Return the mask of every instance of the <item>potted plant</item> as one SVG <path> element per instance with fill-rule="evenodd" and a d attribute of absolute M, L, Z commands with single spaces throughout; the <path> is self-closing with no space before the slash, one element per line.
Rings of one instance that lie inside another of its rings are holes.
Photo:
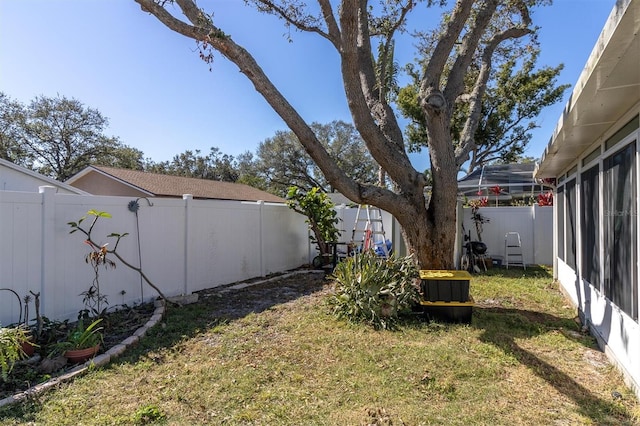
<path fill-rule="evenodd" d="M 4 381 L 8 381 L 8 375 L 11 371 L 15 363 L 21 359 L 27 357 L 27 356 L 22 348 L 23 343 L 29 341 L 30 337 L 28 330 L 23 327 L 8 327 L 6 328 L 0 327 L 0 376 Z"/>
<path fill-rule="evenodd" d="M 51 355 L 56 355 L 60 354 L 71 362 L 76 363 L 83 362 L 96 355 L 103 340 L 100 323 L 103 318 L 98 318 L 85 328 L 83 319 L 79 320 L 75 329 L 70 332 L 65 340 L 56 344 Z"/>

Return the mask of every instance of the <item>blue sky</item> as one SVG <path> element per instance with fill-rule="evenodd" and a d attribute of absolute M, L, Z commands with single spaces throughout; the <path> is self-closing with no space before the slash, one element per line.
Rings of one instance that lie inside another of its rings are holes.
<path fill-rule="evenodd" d="M 237 155 L 248 150 L 254 152 L 260 142 L 287 128 L 235 66 L 217 54 L 210 72 L 209 66 L 199 59 L 194 42 L 168 30 L 153 17 L 145 13 L 131 0 L 0 0 L 0 91 L 26 104 L 37 95 L 74 97 L 109 118 L 108 135 L 118 136 L 123 143 L 137 148 L 154 161 L 169 160 L 175 155 L 189 149 L 208 153 L 210 147 L 218 147 L 223 153 Z M 326 41 L 314 35 L 291 32 L 293 42 L 287 41 L 288 32 L 280 21 L 247 8 L 242 0 L 219 0 L 202 4 L 215 4 L 215 22 L 228 34 L 252 53 L 268 75 L 307 121 L 325 123 L 338 119 L 350 121 L 338 69 L 338 57 Z M 542 51 L 539 63 L 549 65 L 566 64 L 558 82 L 574 85 L 616 0 L 555 0 L 553 6 L 537 10 L 533 16 L 534 23 L 541 27 L 539 37 Z M 569 94 L 568 90 L 563 101 L 543 111 L 527 154 L 538 158 L 547 144 Z M 408 43 L 406 48 L 397 50 L 398 62 L 402 64 L 414 58 Z M 426 154 L 412 156 L 413 164 L 421 170 L 427 167 Z M 438 14 L 433 12 L 426 16 L 426 21 L 437 22 Z"/>

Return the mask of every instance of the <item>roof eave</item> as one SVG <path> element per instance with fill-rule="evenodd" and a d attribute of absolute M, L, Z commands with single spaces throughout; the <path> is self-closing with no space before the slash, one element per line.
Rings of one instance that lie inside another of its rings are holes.
<path fill-rule="evenodd" d="M 557 124 L 550 141 L 543 154 L 535 178 L 550 178 L 557 177 L 606 134 L 617 121 L 636 106 L 640 98 L 640 69 L 637 65 L 640 61 L 640 0 L 618 0 L 612 11 L 580 76 Z"/>

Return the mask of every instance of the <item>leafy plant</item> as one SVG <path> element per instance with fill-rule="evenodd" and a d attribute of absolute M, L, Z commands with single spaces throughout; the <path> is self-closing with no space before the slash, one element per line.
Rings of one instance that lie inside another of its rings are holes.
<path fill-rule="evenodd" d="M 333 204 L 329 197 L 317 187 L 312 188 L 310 191 L 306 192 L 296 187 L 290 187 L 287 196 L 287 205 L 293 210 L 308 217 L 306 221 L 313 234 L 310 237 L 311 241 L 317 245 L 321 255 L 329 255 L 332 251 L 329 243 L 337 241 L 340 233 L 336 226 L 339 221 Z"/>
<path fill-rule="evenodd" d="M 496 196 L 496 207 L 498 207 L 499 203 L 499 197 L 502 192 L 502 188 L 498 185 L 497 185 L 490 188 L 491 192 Z"/>
<path fill-rule="evenodd" d="M 362 321 L 370 323 L 377 329 L 390 329 L 398 319 L 400 313 L 410 310 L 419 300 L 418 288 L 414 283 L 418 277 L 418 273 L 414 260 L 411 256 L 398 258 L 393 255 L 388 258 L 381 258 L 370 250 L 352 257 L 349 257 L 336 266 L 333 275 L 335 282 L 335 293 L 331 298 L 331 302 L 334 306 L 334 312 L 338 317 L 343 318 L 356 322 Z"/>
<path fill-rule="evenodd" d="M 107 244 L 100 246 L 92 239 L 92 233 L 95 226 L 99 219 L 112 217 L 108 212 L 93 210 L 88 211 L 86 216 L 81 217 L 77 222 L 72 221 L 67 223 L 71 228 L 70 235 L 78 231 L 86 236 L 85 242 L 93 248 L 93 252 L 88 255 L 86 261 L 97 266 L 103 265 L 107 268 L 107 265 L 116 267 L 110 259 L 107 259 L 107 255 L 111 254 L 117 258 L 120 262 L 129 268 L 137 272 L 146 283 L 155 290 L 162 299 L 166 301 L 166 297 L 160 289 L 150 281 L 142 269 L 133 265 L 128 262 L 117 252 L 117 248 L 122 238 L 128 235 L 128 233 L 110 233 L 107 238 L 111 237 L 116 239 L 113 249 L 107 249 Z M 93 218 L 88 228 L 83 228 L 82 223 L 91 215 Z"/>
<path fill-rule="evenodd" d="M 478 241 L 482 241 L 483 224 L 491 222 L 490 220 L 479 212 L 480 207 L 483 207 L 487 205 L 487 198 L 485 197 L 483 198 L 469 201 L 469 205 L 471 209 L 471 218 L 475 225 Z"/>
<path fill-rule="evenodd" d="M 86 308 L 80 312 L 79 318 L 88 319 L 92 317 L 102 317 L 106 312 L 106 307 L 102 308 L 103 305 L 108 305 L 108 300 L 106 296 L 100 292 L 99 273 L 100 265 L 106 269 L 110 268 L 115 269 L 117 264 L 107 257 L 108 252 L 106 248 L 107 244 L 98 246 L 88 239 L 84 242 L 93 249 L 85 257 L 85 262 L 92 266 L 94 273 L 94 277 L 91 285 L 88 290 L 80 294 L 83 298 L 83 302 Z M 112 217 L 101 211 L 102 217 Z"/>
<path fill-rule="evenodd" d="M 62 354 L 66 351 L 71 350 L 84 349 L 94 347 L 103 342 L 103 336 L 101 332 L 102 328 L 99 325 L 103 318 L 98 318 L 85 328 L 83 319 L 80 319 L 77 324 L 75 329 L 71 330 L 67 336 L 66 340 L 59 342 L 54 346 L 50 356 L 55 355 Z"/>
<path fill-rule="evenodd" d="M 16 361 L 17 361 L 27 356 L 22 349 L 22 343 L 30 340 L 29 332 L 26 328 L 20 327 L 11 327 L 7 328 L 0 328 L 0 377 L 6 382 L 8 379 L 8 375 L 11 371 Z"/>
<path fill-rule="evenodd" d="M 545 193 L 540 193 L 537 198 L 539 206 L 553 206 L 553 192 L 550 190 Z"/>
<path fill-rule="evenodd" d="M 167 419 L 166 416 L 156 405 L 147 405 L 142 407 L 137 410 L 132 417 L 133 423 L 137 425 L 144 425 Z"/>

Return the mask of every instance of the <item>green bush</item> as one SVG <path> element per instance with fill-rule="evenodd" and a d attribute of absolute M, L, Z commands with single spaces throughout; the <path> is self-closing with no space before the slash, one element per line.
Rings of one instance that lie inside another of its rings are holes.
<path fill-rule="evenodd" d="M 26 357 L 21 344 L 29 340 L 29 335 L 27 330 L 22 327 L 16 327 L 4 328 L 0 327 L 0 377 L 4 381 L 8 381 L 8 376 L 12 369 L 16 361 Z"/>
<path fill-rule="evenodd" d="M 326 193 L 321 192 L 319 188 L 315 187 L 307 192 L 299 188 L 294 187 L 290 187 L 287 196 L 287 205 L 293 210 L 308 217 L 306 222 L 313 234 L 310 236 L 311 242 L 317 244 L 320 255 L 327 255 L 332 253 L 331 246 L 327 243 L 337 242 L 340 232 L 336 226 L 339 221 L 332 201 Z"/>
<path fill-rule="evenodd" d="M 419 292 L 415 283 L 419 275 L 412 256 L 399 258 L 392 256 L 388 258 L 380 258 L 372 250 L 346 259 L 336 266 L 333 275 L 335 282 L 335 293 L 331 298 L 335 314 L 340 318 L 344 318 L 356 322 L 368 322 L 377 329 L 391 329 L 397 321 L 400 313 L 408 311 L 419 301 Z"/>

